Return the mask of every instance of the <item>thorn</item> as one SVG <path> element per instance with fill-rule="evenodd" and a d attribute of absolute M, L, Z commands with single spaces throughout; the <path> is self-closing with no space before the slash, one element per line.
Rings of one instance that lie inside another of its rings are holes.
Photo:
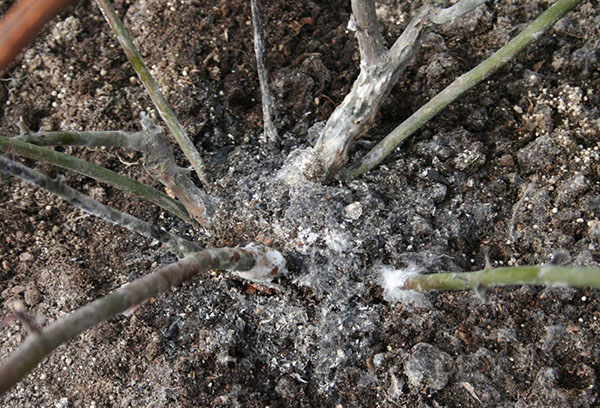
<path fill-rule="evenodd" d="M 64 191 L 64 187 L 67 185 L 64 182 L 64 177 L 62 174 L 58 174 L 54 180 L 57 184 L 58 187 L 60 191 Z"/>
<path fill-rule="evenodd" d="M 478 271 L 475 275 L 476 286 L 474 287 L 474 291 L 478 299 L 484 303 L 488 301 L 485 294 L 486 285 L 481 283 L 481 278 L 482 274 L 492 269 L 487 253 L 485 255 L 485 264 L 484 269 Z"/>
<path fill-rule="evenodd" d="M 563 263 L 566 262 L 569 257 L 569 253 L 562 251 L 558 251 L 554 253 L 553 252 L 552 258 L 549 263 L 552 265 L 558 265 Z"/>
<path fill-rule="evenodd" d="M 482 303 L 487 303 L 487 297 L 485 291 L 485 286 L 478 284 L 474 289 L 476 296 Z"/>
<path fill-rule="evenodd" d="M 19 117 L 18 126 L 20 133 L 21 136 L 28 135 L 31 133 L 30 129 L 27 127 L 22 117 L 23 116 Z"/>
<path fill-rule="evenodd" d="M 485 258 L 485 265 L 483 270 L 485 271 L 489 271 L 489 270 L 493 269 L 493 268 L 490 262 L 488 252 L 487 254 L 487 250 L 484 256 Z"/>
<path fill-rule="evenodd" d="M 182 174 L 188 174 L 192 172 L 193 170 L 194 169 L 190 166 L 191 167 L 181 167 L 177 166 L 176 172 L 177 171 Z"/>
<path fill-rule="evenodd" d="M 7 154 L 12 154 L 12 153 L 14 150 L 14 141 L 11 140 L 7 149 L 5 152 Z"/>
<path fill-rule="evenodd" d="M 149 301 L 147 299 L 143 301 L 142 302 L 131 306 L 124 311 L 123 310 L 122 315 L 126 317 L 130 317 L 134 314 L 137 309 Z"/>
<path fill-rule="evenodd" d="M 33 318 L 26 313 L 26 309 L 24 303 L 20 301 L 14 301 L 13 306 L 14 316 L 25 325 L 30 334 L 39 333 L 40 330 Z"/>

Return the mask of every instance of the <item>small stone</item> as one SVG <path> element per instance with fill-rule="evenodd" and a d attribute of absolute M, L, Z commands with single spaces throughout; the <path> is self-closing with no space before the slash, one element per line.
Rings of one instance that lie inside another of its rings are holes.
<path fill-rule="evenodd" d="M 537 138 L 526 146 L 520 149 L 517 154 L 518 163 L 522 170 L 526 172 L 544 172 L 550 170 L 556 165 L 557 159 L 562 152 L 554 138 L 546 135 Z"/>
<path fill-rule="evenodd" d="M 106 193 L 105 189 L 99 186 L 97 186 L 90 189 L 89 192 L 90 197 L 97 201 L 104 202 L 106 197 Z"/>
<path fill-rule="evenodd" d="M 38 304 L 40 300 L 40 293 L 38 289 L 34 286 L 33 285 L 29 285 L 25 290 L 24 296 L 24 300 L 27 305 L 30 306 L 34 306 Z"/>
<path fill-rule="evenodd" d="M 355 202 L 348 205 L 344 208 L 345 214 L 345 215 L 348 219 L 355 220 L 359 219 L 361 217 L 363 210 L 362 204 L 359 202 Z"/>
<path fill-rule="evenodd" d="M 385 361 L 385 354 L 383 353 L 377 353 L 373 358 L 373 362 L 374 366 L 378 368 L 382 367 Z"/>
<path fill-rule="evenodd" d="M 468 150 L 461 151 L 454 160 L 455 167 L 459 170 L 471 172 L 475 171 L 483 165 L 484 165 L 486 161 L 485 152 L 485 148 L 482 142 L 476 141 L 470 145 Z"/>
<path fill-rule="evenodd" d="M 573 202 L 578 198 L 586 193 L 589 189 L 590 182 L 583 174 L 577 173 L 572 177 L 563 181 L 558 185 L 556 193 L 555 203 L 566 207 L 568 204 Z"/>
<path fill-rule="evenodd" d="M 296 381 L 289 376 L 285 375 L 279 379 L 275 388 L 275 392 L 282 398 L 287 398 L 291 400 L 298 394 L 299 387 Z"/>
<path fill-rule="evenodd" d="M 429 344 L 425 343 L 417 343 L 411 350 L 411 354 L 406 363 L 404 368 L 404 372 L 408 379 L 408 383 L 414 391 L 420 392 L 426 389 L 434 392 L 442 390 L 447 384 L 453 369 L 453 360 L 448 354 Z"/>
<path fill-rule="evenodd" d="M 588 233 L 591 238 L 600 238 L 600 221 L 598 220 L 589 220 L 587 223 L 588 229 Z"/>
<path fill-rule="evenodd" d="M 55 408 L 64 408 L 68 406 L 69 402 L 68 398 L 64 397 L 63 397 L 56 403 L 54 405 Z"/>
<path fill-rule="evenodd" d="M 19 257 L 20 261 L 25 262 L 26 262 L 30 261 L 34 259 L 33 257 L 34 256 L 27 252 L 23 252 L 25 253 L 21 253 Z"/>
<path fill-rule="evenodd" d="M 514 163 L 513 159 L 511 155 L 503 155 L 499 160 L 499 164 L 504 167 L 514 167 Z"/>
<path fill-rule="evenodd" d="M 151 341 L 148 344 L 145 351 L 146 351 L 146 358 L 149 362 L 150 361 L 157 357 L 163 350 L 163 349 L 159 335 L 153 334 Z"/>

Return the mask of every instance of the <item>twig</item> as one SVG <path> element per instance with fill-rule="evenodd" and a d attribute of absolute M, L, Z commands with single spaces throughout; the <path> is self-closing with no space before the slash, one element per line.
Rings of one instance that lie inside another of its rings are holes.
<path fill-rule="evenodd" d="M 149 70 L 145 64 L 141 55 L 133 43 L 125 27 L 112 5 L 108 0 L 97 0 L 99 7 L 108 23 L 114 32 L 125 53 L 157 109 L 161 117 L 164 121 L 202 182 L 206 184 L 206 177 L 204 171 L 205 166 L 200 155 L 181 124 L 179 122 L 175 114 L 161 92 L 157 84 Z"/>
<path fill-rule="evenodd" d="M 148 238 L 155 239 L 165 244 L 173 251 L 184 254 L 199 250 L 199 247 L 189 241 L 162 230 L 135 217 L 100 203 L 92 198 L 69 187 L 60 178 L 53 179 L 0 155 L 0 171 L 13 175 L 29 183 L 37 186 L 57 195 L 81 210 L 127 229 Z"/>
<path fill-rule="evenodd" d="M 276 143 L 278 139 L 277 129 L 273 121 L 277 117 L 275 105 L 269 87 L 268 73 L 265 66 L 264 59 L 264 52 L 265 48 L 262 33 L 263 29 L 259 11 L 257 4 L 257 0 L 251 0 L 251 8 L 254 38 L 254 47 L 257 63 L 257 69 L 261 91 L 263 115 L 263 124 L 266 143 L 272 145 Z"/>
<path fill-rule="evenodd" d="M 186 175 L 186 170 L 176 165 L 175 160 L 167 142 L 163 128 L 155 124 L 148 115 L 142 115 L 141 121 L 144 137 L 139 147 L 144 154 L 144 165 L 147 171 L 169 189 L 180 200 L 194 220 L 206 227 L 210 226 L 216 212 L 215 199 L 203 193 Z"/>
<path fill-rule="evenodd" d="M 399 38 L 395 42 L 391 48 L 388 57 L 390 61 L 394 61 L 403 71 L 419 49 L 425 37 L 432 25 L 445 25 L 454 24 L 458 18 L 484 3 L 486 0 L 462 0 L 449 8 L 444 8 L 434 7 L 427 5 L 417 12 L 417 16 L 412 20 Z"/>
<path fill-rule="evenodd" d="M 108 131 L 92 132 L 42 132 L 32 133 L 21 124 L 21 135 L 16 139 L 44 145 L 78 145 L 90 147 L 103 146 L 124 147 L 144 153 L 144 165 L 146 170 L 170 190 L 181 202 L 192 218 L 204 226 L 208 226 L 215 213 L 214 199 L 203 193 L 186 175 L 186 170 L 177 166 L 163 129 L 155 124 L 148 115 L 142 113 L 141 120 L 143 131 L 139 132 Z"/>
<path fill-rule="evenodd" d="M 45 23 L 55 16 L 61 9 L 74 0 L 22 0 L 15 3 L 3 17 L 0 21 L 0 70 L 5 69 L 16 56 L 34 37 L 38 33 Z"/>
<path fill-rule="evenodd" d="M 430 291 L 475 289 L 498 286 L 521 285 L 533 285 L 564 286 L 582 288 L 600 288 L 600 267 L 592 267 L 559 266 L 550 264 L 539 266 L 519 266 L 484 269 L 476 272 L 457 273 L 409 274 L 397 288 L 401 290 L 411 290 L 419 292 Z"/>
<path fill-rule="evenodd" d="M 366 69 L 378 63 L 385 54 L 386 50 L 375 8 L 374 0 L 352 0 L 351 4 L 352 8 L 352 14 L 356 27 L 356 31 L 361 59 L 361 70 Z"/>
<path fill-rule="evenodd" d="M 447 24 L 451 24 L 457 19 L 461 17 L 485 2 L 480 0 L 463 0 L 448 8 L 443 8 L 436 13 L 432 18 L 433 23 L 438 25 Z M 441 1 L 447 4 L 447 1 L 443 0 Z"/>
<path fill-rule="evenodd" d="M 376 116 L 385 100 L 410 61 L 419 49 L 431 26 L 435 24 L 444 24 L 452 22 L 461 13 L 471 10 L 478 5 L 482 4 L 485 0 L 462 0 L 451 8 L 452 12 L 427 5 L 420 9 L 388 52 L 374 62 L 372 57 L 365 56 L 361 63 L 361 71 L 350 92 L 336 109 L 327 122 L 313 149 L 330 178 L 347 162 L 348 151 L 356 139 L 361 137 L 371 128 Z M 378 48 L 380 46 L 369 43 L 367 39 L 363 37 L 361 49 L 361 59 L 367 51 L 366 47 Z M 367 20 L 375 18 L 366 15 L 361 18 Z M 445 17 L 439 17 L 443 11 Z"/>
<path fill-rule="evenodd" d="M 578 5 L 583 0 L 559 0 L 530 24 L 516 37 L 479 65 L 457 79 L 397 127 L 357 163 L 342 173 L 345 178 L 354 178 L 373 168 L 392 152 L 396 146 L 412 134 L 449 104 L 474 86 L 488 77 L 501 67 L 518 53 L 538 38 L 569 11 Z"/>
<path fill-rule="evenodd" d="M 284 268 L 285 263 L 280 253 L 269 248 L 252 246 L 244 248 L 232 248 L 210 249 L 188 255 L 183 259 L 123 286 L 106 296 L 80 308 L 64 318 L 49 325 L 37 333 L 30 336 L 0 365 L 0 395 L 13 386 L 46 357 L 51 352 L 60 345 L 100 322 L 125 311 L 129 308 L 176 286 L 200 273 L 215 269 L 231 269 L 250 272 L 256 270 L 257 265 L 261 265 L 265 272 L 269 273 L 274 270 Z"/>
<path fill-rule="evenodd" d="M 28 330 L 29 334 L 33 334 L 38 333 L 40 329 L 37 324 L 34 317 L 30 316 L 27 312 L 24 303 L 21 301 L 16 301 L 13 305 L 13 310 L 14 318 L 20 321 Z"/>
<path fill-rule="evenodd" d="M 0 136 L 0 150 L 9 153 L 14 153 L 25 157 L 50 163 L 63 168 L 72 170 L 84 175 L 117 187 L 122 190 L 132 193 L 157 205 L 167 211 L 184 220 L 189 222 L 191 219 L 185 208 L 182 204 L 159 191 L 115 172 L 93 164 L 75 157 L 24 142 L 15 138 L 5 138 Z M 33 139 L 35 134 L 29 135 Z"/>

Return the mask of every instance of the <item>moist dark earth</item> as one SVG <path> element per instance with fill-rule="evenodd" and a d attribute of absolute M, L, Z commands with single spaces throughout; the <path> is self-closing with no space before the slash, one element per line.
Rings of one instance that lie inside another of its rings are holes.
<path fill-rule="evenodd" d="M 204 188 L 221 202 L 220 216 L 211 230 L 188 225 L 146 202 L 85 177 L 30 160 L 11 157 L 54 177 L 62 174 L 69 185 L 97 199 L 210 248 L 264 242 L 282 251 L 289 269 L 270 286 L 258 286 L 222 272 L 208 273 L 140 306 L 133 315 L 112 318 L 57 349 L 21 383 L 0 398 L 4 407 L 174 407 L 222 406 L 229 407 L 399 407 L 590 407 L 598 404 L 600 350 L 599 291 L 527 286 L 427 293 L 419 302 L 392 302 L 380 286 L 382 267 L 416 267 L 424 273 L 470 271 L 492 266 L 548 263 L 558 253 L 564 264 L 600 266 L 600 135 L 599 2 L 585 1 L 515 59 L 442 112 L 369 174 L 349 182 L 283 184 L 276 176 L 293 150 L 312 146 L 318 126 L 344 98 L 358 72 L 359 57 L 355 35 L 347 30 L 350 1 L 286 0 L 262 3 L 267 65 L 279 114 L 279 143 L 262 143 L 262 113 L 247 0 L 135 0 L 114 2 L 163 91 L 207 163 L 209 182 Z M 4 175 L 0 180 L 0 313 L 7 316 L 18 299 L 44 325 L 134 279 L 177 259 L 161 245 L 89 216 L 50 195 Z M 140 112 L 157 113 L 93 1 L 79 1 L 56 17 L 0 78 L 0 135 L 17 135 L 19 117 L 31 130 L 138 130 Z M 371 132 L 350 151 L 353 162 L 433 95 L 502 46 L 550 5 L 549 1 L 490 1 L 452 26 L 435 28 L 390 95 Z M 141 155 L 124 150 L 68 148 L 61 149 L 161 189 L 143 169 Z M 419 7 L 419 2 L 388 0 L 376 3 L 388 46 L 393 43 Z M 5 357 L 28 336 L 22 324 L 14 323 L 0 329 L 0 357 Z M 2 14 L 14 1 L 0 1 Z M 181 165 L 188 165 L 174 144 Z"/>

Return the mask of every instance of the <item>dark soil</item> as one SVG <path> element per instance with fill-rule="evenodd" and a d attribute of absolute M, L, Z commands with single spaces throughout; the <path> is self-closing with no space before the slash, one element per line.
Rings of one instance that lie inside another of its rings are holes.
<path fill-rule="evenodd" d="M 205 231 L 185 224 L 149 204 L 87 178 L 24 159 L 24 163 L 53 176 L 63 173 L 68 184 L 120 209 L 210 247 L 262 241 L 283 251 L 290 272 L 276 280 L 276 288 L 261 288 L 222 273 L 212 272 L 142 306 L 130 317 L 115 317 L 62 346 L 1 400 L 4 407 L 281 406 L 407 406 L 590 407 L 598 404 L 600 337 L 598 290 L 523 287 L 427 294 L 420 303 L 389 303 L 379 285 L 381 265 L 415 266 L 426 272 L 479 270 L 489 260 L 493 265 L 542 264 L 561 252 L 566 264 L 600 265 L 600 134 L 598 47 L 600 43 L 600 13 L 597 1 L 586 1 L 512 62 L 440 114 L 376 169 L 348 184 L 322 185 L 305 182 L 290 188 L 274 178 L 290 153 L 315 141 L 311 127 L 329 116 L 348 91 L 359 69 L 355 36 L 346 30 L 350 12 L 349 1 L 286 0 L 262 3 L 268 65 L 281 118 L 279 147 L 261 145 L 261 106 L 251 35 L 248 0 L 128 0 L 115 3 L 170 102 L 205 158 L 211 183 L 207 192 L 221 199 L 223 215 L 214 229 Z M 9 314 L 14 300 L 20 300 L 45 324 L 176 258 L 157 244 L 83 214 L 47 193 L 3 176 L 0 183 L 0 314 Z M 93 1 L 81 1 L 57 17 L 0 79 L 0 134 L 15 135 L 20 116 L 31 129 L 138 130 L 141 111 L 156 113 Z M 396 86 L 371 133 L 351 152 L 353 160 L 452 80 L 484 59 L 550 5 L 547 0 L 487 3 L 457 25 L 436 29 Z M 72 153 L 157 187 L 143 169 L 140 156 L 123 150 L 63 148 Z M 418 7 L 417 2 L 387 0 L 377 3 L 390 45 Z M 6 357 L 28 334 L 19 323 L 0 330 L 0 357 Z M 13 2 L 0 0 L 0 12 Z"/>

